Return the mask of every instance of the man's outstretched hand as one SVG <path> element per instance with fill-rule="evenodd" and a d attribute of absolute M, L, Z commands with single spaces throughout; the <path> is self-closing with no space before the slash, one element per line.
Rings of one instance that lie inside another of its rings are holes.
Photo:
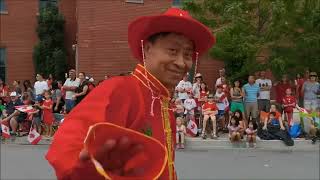
<path fill-rule="evenodd" d="M 123 136 L 117 139 L 113 138 L 114 139 L 107 139 L 103 145 L 97 150 L 96 154 L 93 155 L 96 160 L 101 164 L 108 175 L 113 174 L 119 176 L 140 176 L 145 172 L 142 166 L 147 160 L 147 159 L 143 152 L 144 147 L 143 144 L 139 144 L 130 140 L 130 138 L 126 136 Z M 85 148 L 79 153 L 79 158 L 81 163 L 90 163 L 90 157 L 89 153 Z"/>

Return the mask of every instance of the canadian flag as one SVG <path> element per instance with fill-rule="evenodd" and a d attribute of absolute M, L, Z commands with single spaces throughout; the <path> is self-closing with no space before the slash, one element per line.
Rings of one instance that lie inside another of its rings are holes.
<path fill-rule="evenodd" d="M 10 138 L 10 134 L 9 127 L 3 123 L 1 123 L 2 133 L 2 137 L 6 138 Z"/>
<path fill-rule="evenodd" d="M 15 106 L 15 110 L 16 109 L 21 112 L 27 113 L 31 113 L 36 111 L 37 110 L 32 107 L 33 106 L 27 105 L 23 105 L 19 106 Z"/>
<path fill-rule="evenodd" d="M 223 95 L 222 95 L 219 100 L 219 101 L 223 103 L 225 107 L 225 110 L 229 108 L 229 102 L 227 96 Z"/>
<path fill-rule="evenodd" d="M 193 136 L 196 136 L 198 129 L 197 125 L 193 120 L 189 120 L 187 127 L 187 133 Z"/>
<path fill-rule="evenodd" d="M 309 113 L 306 109 L 302 108 L 297 105 L 296 106 L 296 107 L 299 111 L 300 113 L 309 114 Z"/>
<path fill-rule="evenodd" d="M 28 137 L 29 138 L 27 138 L 30 143 L 34 145 L 38 144 L 38 143 L 41 139 L 42 138 L 40 134 L 37 132 L 35 128 L 31 127 Z"/>

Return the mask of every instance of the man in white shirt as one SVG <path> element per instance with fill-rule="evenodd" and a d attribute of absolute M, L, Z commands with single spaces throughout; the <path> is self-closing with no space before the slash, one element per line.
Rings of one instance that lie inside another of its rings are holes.
<path fill-rule="evenodd" d="M 270 91 L 272 87 L 272 82 L 271 80 L 266 78 L 265 75 L 265 71 L 261 71 L 260 74 L 260 78 L 256 80 L 256 84 L 260 87 L 260 91 L 258 99 L 258 107 L 259 111 L 263 111 L 268 112 L 270 111 Z"/>
<path fill-rule="evenodd" d="M 191 82 L 188 81 L 188 73 L 185 77 L 184 75 L 183 81 L 182 79 L 178 84 L 176 88 L 176 90 L 178 93 L 178 97 L 184 104 L 185 99 L 188 99 L 188 95 L 187 92 L 192 90 L 192 86 Z"/>
<path fill-rule="evenodd" d="M 66 108 L 66 112 L 69 113 L 75 105 L 75 100 L 73 98 L 74 93 L 75 95 L 75 90 L 79 87 L 80 83 L 80 79 L 76 78 L 76 71 L 74 69 L 70 69 L 72 70 L 69 70 L 69 77 L 65 82 L 62 88 L 66 91 L 65 102 Z"/>
<path fill-rule="evenodd" d="M 34 85 L 35 93 L 35 94 L 38 100 L 39 99 L 41 98 L 42 100 L 42 96 L 45 90 L 49 90 L 48 83 L 46 82 L 41 74 L 37 74 L 36 76 L 36 80 L 37 80 Z"/>
<path fill-rule="evenodd" d="M 219 71 L 219 75 L 220 77 L 216 80 L 215 87 L 216 88 L 218 87 L 216 86 L 222 85 L 222 79 L 221 81 L 222 77 L 225 77 L 225 69 L 220 69 Z"/>
<path fill-rule="evenodd" d="M 202 75 L 199 73 L 198 72 L 195 76 L 195 81 L 193 85 L 192 92 L 193 90 L 194 97 L 195 99 L 199 99 L 200 97 L 200 87 L 203 80 Z"/>

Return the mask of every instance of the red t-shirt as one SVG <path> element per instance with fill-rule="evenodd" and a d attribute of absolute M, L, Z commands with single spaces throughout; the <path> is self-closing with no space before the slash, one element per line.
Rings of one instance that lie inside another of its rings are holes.
<path fill-rule="evenodd" d="M 281 82 L 282 83 L 277 84 L 275 88 L 276 88 L 276 102 L 281 104 L 282 103 L 282 99 L 286 96 L 286 89 L 291 88 L 291 85 L 288 83 L 285 84 Z"/>
<path fill-rule="evenodd" d="M 274 113 L 276 113 L 275 117 L 278 121 L 280 119 L 281 115 L 281 113 L 277 111 Z M 270 113 L 269 111 L 268 116 L 269 118 Z"/>
<path fill-rule="evenodd" d="M 282 101 L 283 103 L 283 105 L 295 104 L 294 105 L 285 107 L 284 110 L 286 112 L 293 112 L 293 109 L 296 105 L 296 100 L 294 96 L 285 96 Z"/>
<path fill-rule="evenodd" d="M 223 87 L 223 91 L 227 98 L 229 99 L 230 95 L 230 89 L 228 85 L 227 84 L 223 84 L 222 87 Z"/>
<path fill-rule="evenodd" d="M 200 94 L 200 99 L 208 96 L 209 92 L 203 91 L 201 91 Z"/>
<path fill-rule="evenodd" d="M 54 117 L 52 111 L 52 109 L 43 109 L 43 120 L 45 123 L 46 124 L 51 125 L 54 121 Z M 48 107 L 53 105 L 53 101 L 51 100 L 46 100 L 43 102 L 43 106 L 47 106 Z"/>
<path fill-rule="evenodd" d="M 10 99 L 8 94 L 9 92 L 9 90 L 7 86 L 2 86 L 4 87 L 0 87 L 0 96 L 5 102 L 9 102 Z"/>
<path fill-rule="evenodd" d="M 203 111 L 204 110 L 210 109 L 210 111 L 217 111 L 218 109 L 218 108 L 215 103 L 211 103 L 207 102 L 202 106 Z"/>

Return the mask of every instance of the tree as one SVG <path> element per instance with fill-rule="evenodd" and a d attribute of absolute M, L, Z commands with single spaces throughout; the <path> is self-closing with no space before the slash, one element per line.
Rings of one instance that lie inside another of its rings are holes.
<path fill-rule="evenodd" d="M 64 24 L 65 22 L 63 16 L 59 12 L 57 6 L 49 2 L 46 7 L 40 10 L 40 14 L 38 17 L 38 25 L 37 30 L 39 41 L 39 43 L 34 47 L 34 51 L 33 56 L 35 68 L 36 73 L 41 73 L 45 75 L 51 74 L 58 79 L 63 79 L 66 71 L 66 51 L 64 47 Z"/>
<path fill-rule="evenodd" d="M 286 73 L 293 75 L 298 72 L 307 67 L 319 71 L 320 67 L 320 32 L 320 0 L 206 0 L 202 1 L 188 0 L 184 0 L 183 8 L 189 11 L 193 16 L 212 29 L 217 39 L 217 43 L 210 51 L 210 55 L 215 58 L 224 60 L 227 74 L 230 78 L 230 80 L 239 79 L 258 70 L 270 68 L 277 79 L 281 74 Z M 266 56 L 263 60 L 259 60 L 259 56 Z M 263 50 L 267 50 L 268 54 L 262 54 Z"/>

